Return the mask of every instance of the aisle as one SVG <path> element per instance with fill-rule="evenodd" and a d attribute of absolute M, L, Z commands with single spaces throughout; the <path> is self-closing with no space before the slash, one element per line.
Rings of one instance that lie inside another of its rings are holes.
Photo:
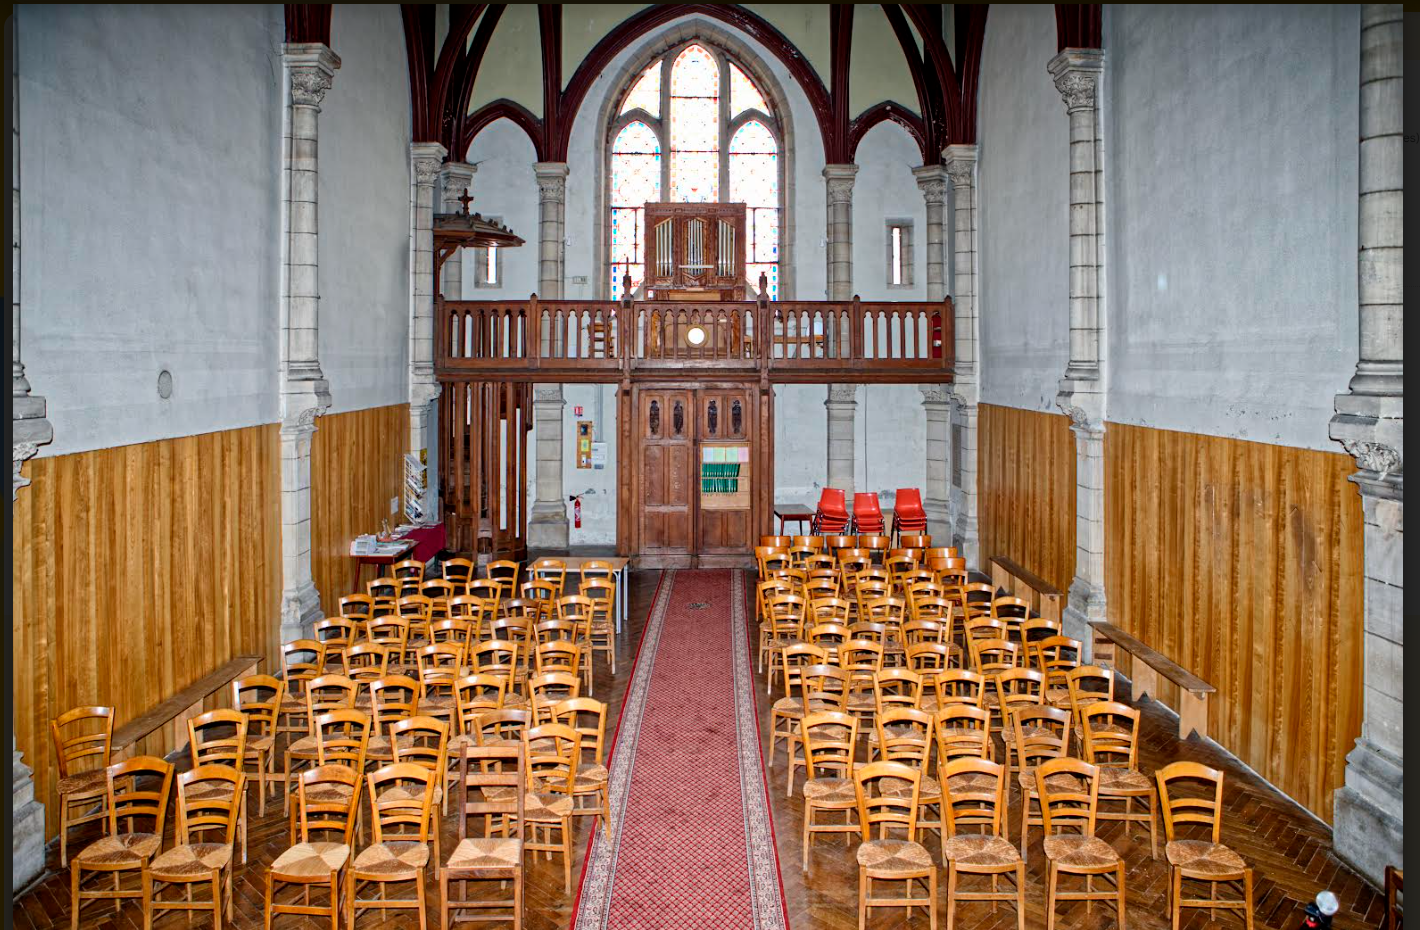
<path fill-rule="evenodd" d="M 785 927 L 784 904 L 760 748 L 747 626 L 744 573 L 729 571 L 665 572 L 646 627 L 617 730 L 611 761 L 612 840 L 598 829 L 588 855 L 573 921 L 574 930 L 715 927 L 727 930 L 780 930 Z"/>

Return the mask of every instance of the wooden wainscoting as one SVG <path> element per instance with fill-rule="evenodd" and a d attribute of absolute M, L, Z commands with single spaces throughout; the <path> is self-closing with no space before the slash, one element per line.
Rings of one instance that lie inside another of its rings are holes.
<path fill-rule="evenodd" d="M 1105 438 L 1107 602 L 1110 620 L 1218 688 L 1210 709 L 1210 735 L 1296 801 L 1330 823 L 1334 790 L 1343 784 L 1344 758 L 1359 734 L 1362 716 L 1363 520 L 1359 490 L 1346 479 L 1355 466 L 1345 455 L 1110 423 Z M 1165 703 L 1177 699 L 1164 688 Z"/>
<path fill-rule="evenodd" d="M 351 593 L 350 542 L 358 535 L 377 532 L 384 518 L 394 527 L 406 521 L 403 515 L 403 458 L 408 445 L 409 411 L 407 403 L 317 417 L 311 465 L 312 574 L 326 614 L 336 614 L 339 598 Z M 389 502 L 394 496 L 400 499 L 400 512 L 390 515 Z M 367 568 L 365 581 L 373 577 Z"/>
<path fill-rule="evenodd" d="M 1068 592 L 1075 568 L 1075 443 L 1068 416 L 983 404 L 978 407 L 979 526 L 983 562 L 993 556 L 1004 556 L 1038 575 L 1064 593 Z"/>
<path fill-rule="evenodd" d="M 20 491 L 13 512 L 12 659 L 16 743 L 34 772 L 37 796 L 46 806 L 46 836 L 57 836 L 56 759 L 49 728 L 52 717 L 79 705 L 114 705 L 117 727 L 136 717 L 234 656 L 257 653 L 267 657 L 263 671 L 279 661 L 280 547 L 278 426 L 268 425 L 33 460 L 25 467 L 33 485 Z M 137 743 L 135 752 L 162 755 L 181 745 L 168 727 Z"/>

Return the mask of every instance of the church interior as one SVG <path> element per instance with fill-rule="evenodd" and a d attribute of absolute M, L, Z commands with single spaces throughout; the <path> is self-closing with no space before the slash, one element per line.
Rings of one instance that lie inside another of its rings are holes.
<path fill-rule="evenodd" d="M 710 928 L 1399 928 L 1403 906 L 1403 141 L 1403 19 L 1400 5 L 468 4 L 18 6 L 6 24 L 12 145 L 12 925 L 24 928 L 315 927 Z"/>

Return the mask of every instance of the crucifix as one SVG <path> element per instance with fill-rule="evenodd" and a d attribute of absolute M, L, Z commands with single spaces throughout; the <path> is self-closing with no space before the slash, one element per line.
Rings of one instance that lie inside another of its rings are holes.
<path fill-rule="evenodd" d="M 469 194 L 467 186 L 465 188 L 463 194 L 456 199 L 462 206 L 464 215 L 468 215 L 469 211 L 469 204 L 475 199 Z"/>

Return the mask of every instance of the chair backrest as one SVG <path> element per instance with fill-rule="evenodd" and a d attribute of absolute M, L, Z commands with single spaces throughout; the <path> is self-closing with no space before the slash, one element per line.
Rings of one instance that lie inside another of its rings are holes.
<path fill-rule="evenodd" d="M 369 595 L 356 593 L 340 598 L 339 603 L 340 615 L 352 619 L 362 621 L 366 620 L 372 615 L 373 607 L 373 599 Z"/>
<path fill-rule="evenodd" d="M 307 685 L 311 680 L 323 674 L 325 658 L 325 646 L 318 641 L 309 639 L 300 639 L 283 644 L 282 651 L 283 678 L 285 682 L 288 695 L 295 697 L 303 697 Z"/>
<path fill-rule="evenodd" d="M 502 819 L 512 814 L 511 825 L 505 822 L 506 834 L 519 841 L 523 838 L 524 802 L 527 785 L 526 746 L 520 738 L 511 745 L 489 746 L 481 745 L 465 748 L 460 756 L 458 779 L 462 798 L 459 837 L 465 837 L 470 817 L 476 821 L 481 817 Z M 487 795 L 487 788 L 512 789 L 493 793 L 492 798 Z M 472 792 L 479 792 L 480 799 L 469 799 Z M 521 870 L 522 863 L 514 867 Z"/>
<path fill-rule="evenodd" d="M 310 735 L 316 735 L 315 720 L 317 716 L 330 711 L 355 708 L 360 684 L 343 675 L 321 675 L 308 681 L 305 694 L 308 716 L 308 728 Z"/>
<path fill-rule="evenodd" d="M 336 617 L 328 617 L 315 623 L 312 628 L 314 638 L 325 645 L 328 654 L 334 650 L 348 648 L 354 641 L 356 637 L 356 627 L 354 621 L 341 615 Z"/>
<path fill-rule="evenodd" d="M 389 661 L 389 648 L 381 644 L 366 642 L 360 642 L 346 649 L 342 655 L 343 663 L 343 673 L 353 680 L 366 684 L 383 676 L 387 673 Z"/>
<path fill-rule="evenodd" d="M 1217 844 L 1220 840 L 1224 772 L 1195 762 L 1177 761 L 1156 770 L 1155 774 L 1167 841 L 1172 842 L 1178 838 L 1178 827 L 1190 824 L 1200 824 L 1208 828 L 1211 842 Z"/>
<path fill-rule="evenodd" d="M 361 710 L 341 709 L 319 715 L 315 721 L 315 733 L 317 741 L 317 763 L 322 766 L 334 764 L 348 766 L 358 772 L 363 771 L 365 764 L 371 725 L 370 717 Z"/>
<path fill-rule="evenodd" d="M 431 826 L 430 819 L 433 790 L 439 776 L 435 771 L 418 764 L 398 761 L 367 774 L 367 780 L 370 800 L 372 837 L 375 844 L 392 841 L 428 842 Z"/>
<path fill-rule="evenodd" d="M 1118 702 L 1098 701 L 1082 709 L 1080 720 L 1085 760 L 1102 767 L 1136 768 L 1137 760 L 1139 711 L 1129 706 Z"/>
<path fill-rule="evenodd" d="M 374 726 L 379 734 L 387 733 L 390 724 L 417 715 L 421 689 L 420 682 L 410 677 L 402 675 L 394 675 L 380 678 L 370 683 L 371 703 Z"/>
<path fill-rule="evenodd" d="M 1045 677 L 1046 687 L 1063 691 L 1068 691 L 1068 672 L 1080 665 L 1081 647 L 1080 641 L 1065 636 L 1055 635 L 1037 641 L 1029 646 L 1034 650 L 1035 665 Z"/>
<path fill-rule="evenodd" d="M 983 704 L 986 685 L 985 677 L 974 671 L 967 669 L 949 669 L 935 676 L 935 685 L 937 692 L 939 706 L 943 707 L 952 703 L 964 703 L 979 707 Z"/>
<path fill-rule="evenodd" d="M 990 714 L 988 710 L 969 704 L 947 704 L 936 714 L 934 722 L 938 753 L 938 769 L 949 760 L 961 757 L 971 757 L 989 759 L 993 756 L 993 742 L 989 731 Z"/>
<path fill-rule="evenodd" d="M 298 834 L 302 842 L 310 842 L 314 833 L 337 833 L 346 844 L 354 842 L 355 815 L 358 808 L 362 778 L 360 770 L 341 764 L 322 764 L 300 772 L 297 787 L 296 819 L 298 824 Z"/>
<path fill-rule="evenodd" d="M 417 593 L 400 596 L 397 602 L 397 611 L 399 616 L 415 621 L 427 621 L 431 618 L 432 606 L 432 599 Z"/>
<path fill-rule="evenodd" d="M 538 786 L 540 790 L 548 790 L 559 794 L 570 795 L 574 792 L 575 780 L 581 757 L 581 734 L 570 726 L 556 723 L 546 723 L 528 729 L 523 736 L 528 749 L 529 776 Z"/>
<path fill-rule="evenodd" d="M 382 644 L 402 654 L 409 641 L 410 623 L 408 619 L 392 615 L 386 615 L 373 618 L 367 622 L 367 635 L 370 642 Z"/>
<path fill-rule="evenodd" d="M 500 586 L 503 596 L 510 597 L 515 592 L 520 572 L 520 566 L 518 562 L 509 560 L 500 560 L 489 562 L 486 572 L 488 578 L 493 580 Z"/>
<path fill-rule="evenodd" d="M 946 625 L 935 620 L 913 618 L 902 625 L 903 644 L 908 648 L 918 645 L 927 644 L 946 644 L 948 630 Z"/>
<path fill-rule="evenodd" d="M 1066 676 L 1072 712 L 1078 721 L 1085 706 L 1098 701 L 1114 701 L 1114 676 L 1110 670 L 1096 665 L 1082 665 L 1070 670 Z"/>
<path fill-rule="evenodd" d="M 840 711 L 819 711 L 805 714 L 800 721 L 800 733 L 805 749 L 808 776 L 809 780 L 830 776 L 843 779 L 850 777 L 859 729 L 859 718 Z"/>
<path fill-rule="evenodd" d="M 607 710 L 607 704 L 591 697 L 578 697 L 560 701 L 551 707 L 551 721 L 572 728 L 581 735 L 580 749 L 583 763 L 600 764 L 605 762 L 604 750 Z"/>
<path fill-rule="evenodd" d="M 1042 704 L 1044 700 L 1045 679 L 1041 673 L 1033 669 L 1021 668 L 1010 668 L 994 676 L 994 684 L 1003 716 L 1011 714 L 1022 708 Z"/>
<path fill-rule="evenodd" d="M 854 515 L 861 518 L 864 514 L 881 514 L 877 492 L 856 492 L 854 496 Z"/>
<path fill-rule="evenodd" d="M 86 706 L 72 709 L 51 721 L 51 731 L 58 759 L 59 775 L 63 777 L 109 765 L 111 760 L 113 721 L 114 711 L 112 707 Z"/>
<path fill-rule="evenodd" d="M 447 747 L 450 729 L 448 724 L 441 720 L 428 716 L 416 716 L 390 724 L 388 731 L 393 762 L 416 764 L 434 773 L 443 773 L 447 767 Z"/>
<path fill-rule="evenodd" d="M 472 642 L 474 627 L 474 622 L 471 618 L 451 616 L 431 622 L 429 629 L 430 642 L 437 644 L 452 644 L 457 646 L 466 653 Z"/>
<path fill-rule="evenodd" d="M 890 706 L 885 708 L 875 716 L 879 749 L 884 759 L 908 763 L 924 771 L 931 754 L 933 742 L 934 721 L 931 715 L 914 707 L 900 706 Z"/>
<path fill-rule="evenodd" d="M 838 534 L 825 536 L 825 552 L 831 554 L 836 558 L 839 550 L 844 549 L 853 549 L 857 547 L 858 536 L 854 535 L 850 535 Z"/>
<path fill-rule="evenodd" d="M 1005 724 L 1013 728 L 1015 735 L 1014 745 L 1018 766 L 1022 771 L 1047 761 L 1065 756 L 1069 745 L 1069 714 L 1062 709 L 1046 705 L 1033 705 L 1016 710 Z"/>
<path fill-rule="evenodd" d="M 940 765 L 939 778 L 943 793 L 943 822 L 946 837 L 954 837 L 961 833 L 978 833 L 983 835 L 1004 836 L 1007 809 L 1005 767 L 986 758 L 962 756 Z"/>
<path fill-rule="evenodd" d="M 867 589 L 860 583 L 859 590 L 860 615 L 863 619 L 886 624 L 891 628 L 901 629 L 906 620 L 906 602 L 901 598 L 890 596 L 866 598 Z"/>
<path fill-rule="evenodd" d="M 538 673 L 565 672 L 575 675 L 580 672 L 583 659 L 583 650 L 579 644 L 569 640 L 555 639 L 535 646 L 535 667 Z"/>
<path fill-rule="evenodd" d="M 473 578 L 475 571 L 475 564 L 471 560 L 460 558 L 451 558 L 442 562 L 442 572 L 443 578 L 453 584 L 460 590 L 464 590 Z"/>
<path fill-rule="evenodd" d="M 846 493 L 843 489 L 829 488 L 822 488 L 817 508 L 819 512 L 837 515 L 846 515 Z"/>
<path fill-rule="evenodd" d="M 975 656 L 974 666 L 981 674 L 991 676 L 1009 670 L 1021 667 L 1023 662 L 1020 647 L 1017 642 L 1002 638 L 969 639 L 968 643 L 973 649 Z"/>
<path fill-rule="evenodd" d="M 962 666 L 961 650 L 954 644 L 930 641 L 910 643 L 905 652 L 907 667 L 923 677 L 925 687 L 935 688 L 934 678 L 941 672 Z"/>
<path fill-rule="evenodd" d="M 477 726 L 477 717 L 485 712 L 502 709 L 509 683 L 506 676 L 475 673 L 459 678 L 454 684 L 457 726 L 460 734 L 472 736 Z"/>
<path fill-rule="evenodd" d="M 248 737 L 261 737 L 274 735 L 282 702 L 285 696 L 285 683 L 280 679 L 270 675 L 254 675 L 234 680 L 232 684 L 232 706 L 246 716 Z"/>
<path fill-rule="evenodd" d="M 905 515 L 917 515 L 923 511 L 920 489 L 916 488 L 898 488 L 895 493 L 894 502 L 894 513 Z"/>
<path fill-rule="evenodd" d="M 849 672 L 837 665 L 822 664 L 803 667 L 799 673 L 800 694 L 804 707 L 822 707 L 829 710 L 846 711 L 846 704 L 850 689 Z"/>
<path fill-rule="evenodd" d="M 455 584 L 443 578 L 425 579 L 420 585 L 419 594 L 436 603 L 441 600 L 446 600 L 462 592 L 463 586 Z"/>
<path fill-rule="evenodd" d="M 244 802 L 245 773 L 234 767 L 215 763 L 197 766 L 178 775 L 176 843 L 183 845 L 201 841 L 216 842 L 229 846 L 233 843 L 241 806 Z M 208 834 L 216 832 L 220 838 L 204 839 Z M 200 789 L 190 788 L 194 785 L 201 785 Z"/>
<path fill-rule="evenodd" d="M 473 650 L 470 663 L 475 673 L 509 676 L 515 672 L 520 651 L 519 643 L 509 640 L 491 639 L 480 642 Z"/>
<path fill-rule="evenodd" d="M 908 535 L 904 534 L 899 537 L 899 545 L 904 548 L 923 550 L 918 558 L 925 558 L 926 550 L 931 549 L 932 536 L 929 534 L 922 534 Z M 900 498 L 897 506 L 901 506 L 901 500 Z"/>
<path fill-rule="evenodd" d="M 847 626 L 852 612 L 852 604 L 848 599 L 834 596 L 814 598 L 809 602 L 809 616 L 815 624 L 830 623 Z"/>
<path fill-rule="evenodd" d="M 880 715 L 890 708 L 895 707 L 918 708 L 921 704 L 924 680 L 922 675 L 910 669 L 901 667 L 882 668 L 873 675 L 873 687 L 875 696 L 876 712 Z"/>
<path fill-rule="evenodd" d="M 1046 836 L 1070 829 L 1078 829 L 1083 836 L 1094 836 L 1099 784 L 1098 767 L 1072 757 L 1063 756 L 1045 761 L 1035 769 L 1036 787 Z"/>
<path fill-rule="evenodd" d="M 246 715 L 236 710 L 218 709 L 190 718 L 187 722 L 190 753 L 194 767 L 209 764 L 220 764 L 238 768 L 242 767 L 245 757 L 248 721 Z"/>
<path fill-rule="evenodd" d="M 106 770 L 108 813 L 108 833 L 112 836 L 128 833 L 150 833 L 162 838 L 174 766 L 162 759 L 151 756 L 137 756 L 109 765 Z M 151 789 L 152 782 L 155 778 L 159 781 L 157 790 Z M 150 821 L 143 830 L 145 820 Z"/>
<path fill-rule="evenodd" d="M 907 840 L 915 839 L 918 823 L 920 791 L 922 772 L 917 768 L 900 762 L 878 761 L 861 766 L 853 773 L 862 841 L 873 840 L 874 827 L 884 832 L 894 826 L 905 829 Z M 910 786 L 909 792 L 895 791 L 885 792 L 881 790 L 883 780 L 888 778 L 906 781 Z"/>
<path fill-rule="evenodd" d="M 822 552 L 824 548 L 824 542 L 822 537 L 809 535 L 807 536 L 797 535 L 792 537 L 791 543 L 791 547 L 800 547 L 809 549 L 818 552 Z"/>
<path fill-rule="evenodd" d="M 557 601 L 555 608 L 555 615 L 557 619 L 589 628 L 597 605 L 593 599 L 584 594 L 579 593 L 561 596 Z"/>
<path fill-rule="evenodd" d="M 527 710 L 512 708 L 505 708 L 498 711 L 488 711 L 478 717 L 475 734 L 477 746 L 487 746 L 508 741 L 520 742 L 531 720 L 531 713 Z"/>
<path fill-rule="evenodd" d="M 993 598 L 990 605 L 991 616 L 1001 619 L 1009 618 L 1023 621 L 1030 616 L 1031 610 L 1029 602 L 1021 598 L 1008 595 Z"/>
<path fill-rule="evenodd" d="M 793 695 L 797 689 L 801 669 L 806 666 L 826 664 L 828 659 L 827 651 L 823 647 L 803 641 L 783 647 L 780 658 L 786 695 Z"/>
<path fill-rule="evenodd" d="M 539 723 L 550 719 L 552 707 L 563 700 L 580 696 L 581 677 L 575 673 L 554 671 L 535 675 L 529 678 L 527 684 L 534 722 Z"/>

